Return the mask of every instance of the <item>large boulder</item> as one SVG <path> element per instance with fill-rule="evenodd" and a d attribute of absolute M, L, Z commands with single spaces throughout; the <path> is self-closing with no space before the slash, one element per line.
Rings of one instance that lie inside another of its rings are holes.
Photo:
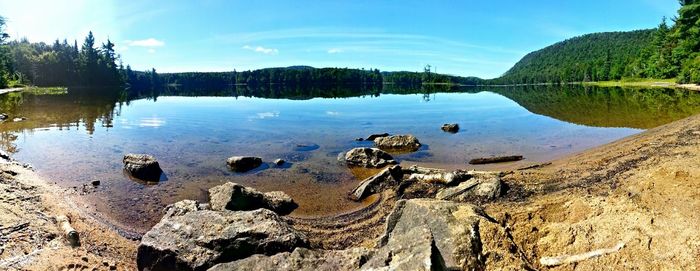
<path fill-rule="evenodd" d="M 421 146 L 421 144 L 415 136 L 411 135 L 395 135 L 391 136 L 381 137 L 374 139 L 374 142 L 377 147 L 383 150 L 396 151 L 414 151 L 418 150 Z"/>
<path fill-rule="evenodd" d="M 397 165 L 394 165 L 383 170 L 379 173 L 364 180 L 350 193 L 350 198 L 353 200 L 358 201 L 363 199 L 369 195 L 375 193 L 380 192 L 386 189 L 390 188 L 394 188 L 398 186 L 402 179 L 403 173 L 401 167 Z"/>
<path fill-rule="evenodd" d="M 482 219 L 490 220 L 479 207 L 473 205 L 427 199 L 398 200 L 393 211 L 387 218 L 386 229 L 379 241 L 379 251 L 387 250 L 392 251 L 387 255 L 401 255 L 410 248 L 415 251 L 423 251 L 418 254 L 422 260 L 429 257 L 430 261 L 424 260 L 425 265 L 414 268 L 426 270 L 432 269 L 443 270 L 479 270 L 483 269 L 482 245 L 479 230 L 479 224 Z M 389 256 L 388 261 L 384 266 L 391 267 L 393 261 L 398 263 L 411 260 L 406 258 L 396 259 Z M 430 257 L 425 256 L 425 246 L 431 246 Z M 381 266 L 380 261 L 371 260 L 367 264 L 378 262 L 380 263 L 371 267 L 377 268 Z M 408 268 L 397 268 L 394 270 L 411 270 Z"/>
<path fill-rule="evenodd" d="M 277 253 L 291 251 L 297 247 L 308 247 L 308 241 L 306 237 L 292 228 L 273 212 L 264 208 L 252 211 L 215 211 L 207 210 L 189 211 L 181 215 L 166 216 L 142 237 L 141 242 L 138 247 L 136 260 L 138 269 L 154 271 L 165 270 L 205 270 L 219 263 L 228 262 L 247 257 L 256 254 L 272 255 Z"/>
<path fill-rule="evenodd" d="M 347 165 L 354 166 L 374 168 L 380 168 L 384 167 L 388 165 L 397 164 L 391 155 L 379 149 L 375 148 L 355 148 L 344 154 L 344 160 Z"/>
<path fill-rule="evenodd" d="M 276 191 L 264 193 L 258 191 L 252 188 L 243 186 L 232 182 L 229 182 L 209 189 L 209 193 L 210 205 L 213 210 L 252 210 L 262 208 L 271 210 L 279 214 L 284 215 L 288 214 L 298 207 L 291 197 L 285 193 L 280 191 Z"/>
<path fill-rule="evenodd" d="M 333 271 L 350 270 L 359 270 L 362 264 L 366 262 L 372 251 L 365 248 L 353 248 L 345 250 L 312 250 L 304 248 L 298 248 L 291 252 L 286 252 L 277 254 L 272 256 L 256 255 L 243 259 L 228 263 L 219 264 L 208 270 L 211 271 L 227 271 L 231 270 L 248 271 L 277 270 L 275 271 L 294 271 L 298 270 L 303 271 L 329 270 Z"/>
<path fill-rule="evenodd" d="M 227 164 L 233 171 L 238 172 L 245 172 L 249 171 L 258 167 L 262 164 L 262 160 L 260 157 L 244 156 L 232 156 L 227 159 Z"/>
<path fill-rule="evenodd" d="M 123 157 L 124 169 L 132 176 L 138 179 L 151 182 L 156 182 L 160 180 L 161 175 L 163 172 L 160 167 L 158 162 L 154 156 L 146 154 L 128 154 Z"/>

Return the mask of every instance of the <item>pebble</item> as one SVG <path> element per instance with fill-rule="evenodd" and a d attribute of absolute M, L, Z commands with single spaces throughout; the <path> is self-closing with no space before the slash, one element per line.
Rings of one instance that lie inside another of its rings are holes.
<path fill-rule="evenodd" d="M 94 180 L 90 183 L 94 186 L 99 186 L 101 182 L 98 180 Z"/>

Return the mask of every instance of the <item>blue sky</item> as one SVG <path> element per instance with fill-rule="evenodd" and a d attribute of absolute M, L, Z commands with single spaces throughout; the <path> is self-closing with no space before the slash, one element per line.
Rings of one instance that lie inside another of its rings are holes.
<path fill-rule="evenodd" d="M 90 29 L 101 42 L 108 37 L 116 43 L 123 60 L 137 70 L 156 68 L 159 72 L 240 70 L 297 65 L 325 67 L 376 68 L 393 71 L 398 70 L 419 71 L 426 64 L 431 64 L 440 73 L 487 78 L 497 77 L 527 53 L 564 39 L 592 32 L 629 30 L 656 27 L 663 16 L 674 17 L 679 5 L 676 0 L 624 0 L 454 1 L 450 0 L 422 1 L 372 1 L 366 0 L 344 1 L 279 1 L 227 1 L 223 0 L 177 1 L 0 0 L 0 14 L 8 19 L 8 33 L 15 38 L 25 37 L 32 41 L 50 42 L 58 38 L 78 39 L 79 44 Z"/>

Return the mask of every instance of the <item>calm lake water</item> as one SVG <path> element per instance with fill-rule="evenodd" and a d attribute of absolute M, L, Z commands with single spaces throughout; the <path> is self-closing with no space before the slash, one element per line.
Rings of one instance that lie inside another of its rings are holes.
<path fill-rule="evenodd" d="M 354 173 L 336 161 L 338 153 L 373 143 L 354 140 L 372 133 L 413 134 L 425 145 L 418 152 L 394 155 L 402 164 L 449 168 L 481 168 L 466 164 L 472 158 L 494 155 L 521 154 L 527 158 L 519 162 L 495 165 L 490 168 L 512 168 L 549 160 L 606 143 L 700 112 L 700 94 L 680 90 L 656 89 L 561 87 L 412 90 L 390 89 L 369 91 L 348 89 L 325 92 L 321 89 L 303 94 L 286 95 L 277 91 L 169 91 L 156 98 L 143 95 L 134 97 L 105 90 L 71 90 L 65 94 L 44 95 L 13 93 L 0 97 L 1 112 L 26 117 L 27 121 L 0 123 L 1 148 L 14 154 L 15 159 L 32 164 L 40 174 L 62 186 L 71 189 L 88 204 L 84 207 L 116 225 L 144 231 L 157 222 L 165 205 L 183 199 L 206 199 L 206 189 L 227 181 L 237 182 L 263 191 L 282 190 L 291 195 L 300 205 L 292 216 L 323 216 L 360 208 L 364 204 L 348 201 L 346 195 L 366 174 Z M 131 179 L 123 173 L 121 159 L 125 153 L 147 153 L 156 155 L 168 179 L 154 185 Z M 267 164 L 252 172 L 241 174 L 230 172 L 225 163 L 226 158 L 235 155 L 261 156 Z M 439 127 L 444 123 L 459 123 L 461 130 L 457 134 L 444 133 Z M 93 180 L 101 180 L 100 186 L 84 195 L 81 186 Z M 271 162 L 279 157 L 290 163 L 282 167 L 271 166 Z M 327 97 L 331 94 L 345 98 L 311 98 L 317 95 Z M 213 97 L 176 96 L 185 95 L 217 95 Z M 241 93 L 259 97 L 232 96 Z"/>

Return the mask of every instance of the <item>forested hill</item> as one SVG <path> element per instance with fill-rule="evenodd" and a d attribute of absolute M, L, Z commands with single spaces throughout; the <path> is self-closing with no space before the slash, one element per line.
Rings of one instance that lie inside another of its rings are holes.
<path fill-rule="evenodd" d="M 590 34 L 563 41 L 526 55 L 501 77 L 488 81 L 492 83 L 506 84 L 529 83 L 548 83 L 617 80 L 625 78 L 643 78 L 666 79 L 674 78 L 680 83 L 691 83 L 700 84 L 700 0 L 679 0 L 681 6 L 673 20 L 673 25 L 668 26 L 665 17 L 656 29 L 625 32 L 614 32 Z"/>
<path fill-rule="evenodd" d="M 569 39 L 530 53 L 525 56 L 501 77 L 492 82 L 509 84 L 518 83 L 574 82 L 589 81 L 617 80 L 623 77 L 632 77 L 637 75 L 638 60 L 644 51 L 652 41 L 656 30 L 639 30 L 627 32 L 612 32 L 589 34 Z"/>

